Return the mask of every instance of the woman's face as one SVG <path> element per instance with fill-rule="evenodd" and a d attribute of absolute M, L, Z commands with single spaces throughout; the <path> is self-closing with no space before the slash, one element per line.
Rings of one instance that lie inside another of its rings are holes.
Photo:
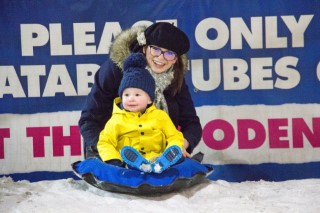
<path fill-rule="evenodd" d="M 162 48 L 155 46 L 151 45 L 153 46 L 148 45 L 150 46 L 145 47 L 144 50 L 148 64 L 152 71 L 159 74 L 160 73 L 166 72 L 169 68 L 175 64 L 177 60 L 178 55 L 172 60 L 167 60 L 164 56 L 164 52 L 169 51 L 168 49 Z M 151 51 L 154 51 L 150 48 L 156 48 L 156 50 L 160 50 L 159 49 L 163 52 L 158 56 L 155 56 L 151 54 Z"/>

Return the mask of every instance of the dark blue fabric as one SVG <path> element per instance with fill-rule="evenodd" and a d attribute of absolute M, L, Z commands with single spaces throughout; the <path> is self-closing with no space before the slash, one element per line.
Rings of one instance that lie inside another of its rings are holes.
<path fill-rule="evenodd" d="M 152 173 L 144 173 L 136 170 L 123 168 L 107 164 L 98 159 L 92 159 L 94 158 L 82 161 L 75 165 L 75 169 L 78 174 L 82 175 L 86 173 L 92 173 L 98 180 L 103 181 L 124 185 L 131 187 L 136 187 L 142 184 L 148 184 L 154 186 L 159 186 L 168 185 L 172 183 L 179 178 L 191 178 L 198 173 L 202 173 L 204 174 L 209 172 L 208 165 L 201 164 L 198 162 L 191 159 L 185 159 L 182 163 L 175 165 L 167 170 L 160 174 Z"/>
<path fill-rule="evenodd" d="M 217 165 L 212 165 L 214 169 L 214 173 L 210 174 L 207 179 L 214 180 L 225 180 L 229 182 L 255 181 L 263 180 L 268 181 L 283 181 L 297 179 L 320 178 L 320 162 L 309 162 L 307 163 L 291 163 L 287 164 L 271 163 L 266 163 L 254 165 L 239 164 Z"/>

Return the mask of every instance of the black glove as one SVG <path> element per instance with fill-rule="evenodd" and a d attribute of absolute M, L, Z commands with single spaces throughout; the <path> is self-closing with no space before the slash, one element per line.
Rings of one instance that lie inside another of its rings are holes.
<path fill-rule="evenodd" d="M 118 159 L 114 159 L 106 161 L 105 162 L 105 163 L 110 164 L 116 166 L 125 168 L 125 163 Z"/>
<path fill-rule="evenodd" d="M 85 158 L 85 159 L 92 158 L 99 158 L 98 150 L 97 150 L 96 146 L 88 146 L 90 147 L 86 147 Z"/>
<path fill-rule="evenodd" d="M 204 155 L 202 152 L 198 152 L 198 153 L 192 156 L 191 159 L 198 161 L 200 164 L 202 162 Z"/>

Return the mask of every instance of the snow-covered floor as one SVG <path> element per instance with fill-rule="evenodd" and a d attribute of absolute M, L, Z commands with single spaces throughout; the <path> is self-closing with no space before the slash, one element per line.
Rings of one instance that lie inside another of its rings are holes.
<path fill-rule="evenodd" d="M 148 212 L 156 213 L 157 212 L 172 213 L 176 212 L 191 213 L 210 213 L 214 212 L 225 213 L 242 212 L 299 213 L 320 213 L 320 179 L 293 180 L 282 182 L 269 182 L 263 181 L 253 182 L 231 183 L 222 180 L 216 181 L 210 181 L 203 183 L 182 191 L 158 196 L 150 196 L 146 197 L 113 193 L 101 190 L 91 186 L 81 180 L 67 179 L 35 182 L 21 181 L 14 182 L 10 177 L 0 178 L 0 212 L 6 213 L 13 212 L 35 212 L 44 213 L 49 212 L 68 213 L 119 212 L 135 212 L 139 213 Z"/>

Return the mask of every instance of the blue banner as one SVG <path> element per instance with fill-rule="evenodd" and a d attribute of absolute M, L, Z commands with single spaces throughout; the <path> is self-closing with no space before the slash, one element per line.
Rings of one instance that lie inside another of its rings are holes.
<path fill-rule="evenodd" d="M 319 75 L 320 21 L 319 13 L 320 2 L 316 0 L 283 0 L 257 1 L 249 0 L 224 2 L 226 1 L 165 1 L 159 2 L 124 1 L 122 5 L 117 1 L 54 1 L 9 1 L 5 0 L 0 3 L 2 9 L 0 25 L 1 32 L 0 55 L 1 72 L 0 91 L 1 113 L 27 113 L 80 110 L 94 78 L 89 77 L 108 57 L 108 47 L 116 35 L 121 31 L 143 21 L 147 24 L 161 20 L 172 21 L 188 34 L 191 41 L 191 49 L 188 54 L 190 61 L 190 70 L 187 77 L 196 106 L 209 105 L 277 104 L 292 103 L 319 103 L 320 99 Z M 78 79 L 86 76 L 85 80 Z"/>

